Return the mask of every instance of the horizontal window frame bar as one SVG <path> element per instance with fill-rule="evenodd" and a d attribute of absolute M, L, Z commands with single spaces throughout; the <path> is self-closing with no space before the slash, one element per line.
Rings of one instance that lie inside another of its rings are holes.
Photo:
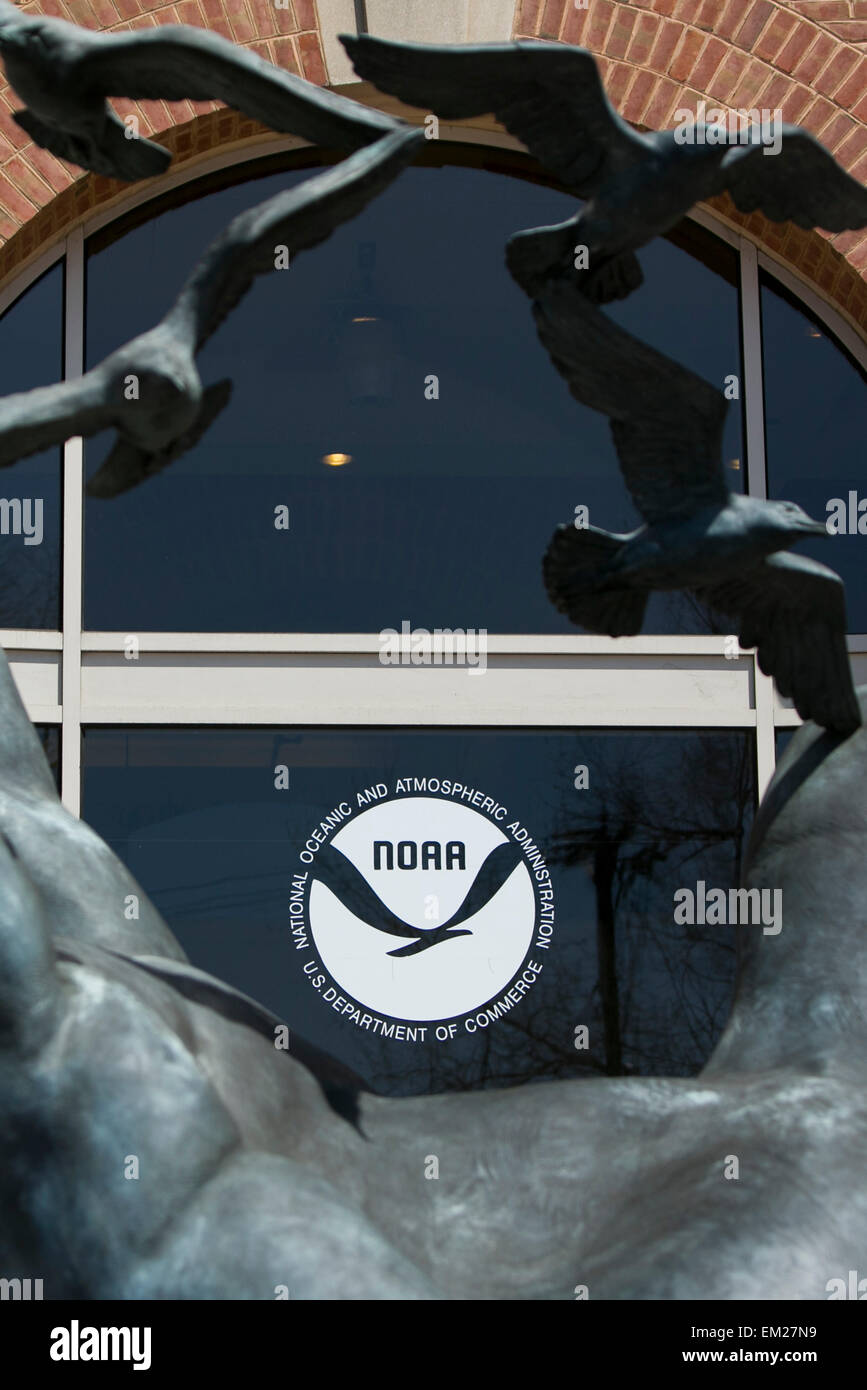
<path fill-rule="evenodd" d="M 84 632 L 81 637 L 82 652 L 122 651 L 126 637 L 136 635 L 142 650 L 157 652 L 289 653 L 360 653 L 378 650 L 379 634 L 310 633 L 177 632 Z M 632 638 L 608 638 L 587 634 L 488 634 L 488 650 L 497 654 L 653 655 L 679 657 L 686 655 L 724 655 L 724 635 L 663 635 L 645 634 Z M 63 650 L 63 632 L 44 629 L 0 629 L 0 645 L 7 651 Z M 867 654 L 867 634 L 848 634 L 847 651 L 860 655 Z M 750 649 L 743 649 L 740 657 L 750 656 Z"/>
<path fill-rule="evenodd" d="M 63 650 L 63 633 L 59 630 L 25 629 L 0 629 L 0 644 L 8 654 L 15 651 Z"/>
<path fill-rule="evenodd" d="M 83 632 L 81 643 L 83 652 L 122 652 L 129 637 L 135 636 L 142 652 L 236 653 L 363 654 L 378 653 L 381 641 L 381 633 L 277 633 L 139 632 L 131 628 L 125 632 Z M 590 634 L 514 634 L 486 633 L 487 652 L 502 655 L 534 655 L 665 656 L 676 657 L 724 655 L 727 637 L 723 635 L 679 635 L 663 636 L 648 634 L 627 638 L 614 638 Z M 737 660 L 749 656 L 749 651 L 743 651 Z M 483 630 L 469 628 L 471 634 Z"/>
<path fill-rule="evenodd" d="M 217 711 L 212 708 L 157 708 L 150 704 L 146 710 L 119 706 L 81 707 L 81 727 L 126 726 L 164 728 L 199 726 L 212 728 L 273 726 L 279 728 L 316 727 L 348 729 L 377 727 L 422 730 L 426 728 L 449 728 L 463 732 L 475 729 L 594 728 L 656 728 L 687 732 L 718 728 L 754 730 L 757 722 L 756 711 L 742 708 L 703 713 L 694 707 L 639 708 L 615 709 L 608 705 L 590 710 L 581 708 L 570 725 L 560 717 L 545 718 L 542 711 L 529 712 L 525 723 L 516 723 L 510 711 L 508 719 L 500 719 L 491 711 L 471 723 L 456 720 L 446 707 L 439 716 L 428 708 L 406 710 L 405 718 L 393 713 L 384 724 L 381 706 L 358 710 L 350 717 L 323 710 L 320 717 L 286 718 L 286 706 L 255 709 L 223 706 Z"/>

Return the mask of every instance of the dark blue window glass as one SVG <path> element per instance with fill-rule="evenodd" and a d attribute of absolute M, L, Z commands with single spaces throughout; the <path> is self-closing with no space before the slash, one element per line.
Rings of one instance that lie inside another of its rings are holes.
<path fill-rule="evenodd" d="M 55 448 L 21 460 L 0 472 L 0 627 L 58 629 L 60 620 L 61 451 Z M 55 383 L 62 378 L 63 267 L 57 263 L 18 299 L 0 319 L 0 362 L 3 396 Z"/>
<path fill-rule="evenodd" d="M 266 729 L 88 729 L 83 740 L 85 818 L 123 859 L 166 917 L 193 962 L 258 999 L 289 1024 L 291 1032 L 339 1058 L 381 1091 L 405 1093 L 575 1075 L 696 1074 L 707 1058 L 730 1011 L 735 964 L 734 927 L 702 923 L 698 895 L 735 886 L 756 798 L 752 738 L 748 732 L 636 732 Z M 675 919 L 681 890 L 692 894 L 694 921 Z"/>
<path fill-rule="evenodd" d="M 57 788 L 60 792 L 60 746 L 61 734 L 58 726 L 44 725 L 35 725 L 36 732 L 42 744 L 43 750 Z"/>
<path fill-rule="evenodd" d="M 233 400 L 197 447 L 166 471 L 119 499 L 87 502 L 84 622 L 93 630 L 373 631 L 410 625 L 515 632 L 574 632 L 546 599 L 540 561 L 555 526 L 588 504 L 593 522 L 615 531 L 638 523 L 619 471 L 606 418 L 574 402 L 537 339 L 529 302 L 504 268 L 504 243 L 515 229 L 561 219 L 576 209 L 574 198 L 498 166 L 490 151 L 484 168 L 432 164 L 433 158 L 468 158 L 457 148 L 427 154 L 427 164 L 410 169 L 365 212 L 291 267 L 262 279 L 198 358 L 205 383 L 232 376 Z M 294 166 L 201 196 L 94 239 L 88 262 L 87 360 L 89 364 L 157 321 L 200 252 L 235 213 L 316 172 Z M 730 248 L 694 227 L 641 253 L 647 284 L 611 313 L 621 322 L 721 387 L 727 375 L 740 375 L 736 259 Z M 649 631 L 707 631 L 710 619 L 687 600 L 655 599 L 648 616 Z M 725 448 L 734 486 L 742 481 L 739 407 L 734 406 Z M 88 475 L 100 465 L 112 441 L 106 436 L 87 445 Z M 289 507 L 289 529 L 275 529 L 275 507 Z"/>
<path fill-rule="evenodd" d="M 761 296 L 766 437 L 769 496 L 796 501 L 818 520 L 825 520 L 830 530 L 829 538 L 809 540 L 796 550 L 834 568 L 845 581 L 849 632 L 867 633 L 867 593 L 865 561 L 867 542 L 867 472 L 864 461 L 864 440 L 867 433 L 867 397 L 864 374 L 815 316 L 790 296 L 771 276 L 762 276 Z"/>

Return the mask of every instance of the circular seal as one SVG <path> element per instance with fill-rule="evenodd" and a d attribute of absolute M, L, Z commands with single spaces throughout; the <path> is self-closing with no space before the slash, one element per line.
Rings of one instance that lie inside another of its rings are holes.
<path fill-rule="evenodd" d="M 315 952 L 315 964 L 305 955 L 304 972 L 333 1007 L 336 987 L 351 1017 L 357 1006 L 393 1019 L 416 1022 L 455 1019 L 504 996 L 502 1013 L 517 1004 L 543 968 L 528 958 L 547 953 L 553 922 L 553 893 L 544 857 L 525 829 L 492 799 L 473 792 L 478 807 L 453 796 L 459 785 L 440 779 L 405 779 L 442 789 L 440 795 L 389 796 L 381 783 L 379 799 L 354 812 L 347 801 L 313 833 L 301 855 L 304 870 L 295 881 L 292 932 Z"/>

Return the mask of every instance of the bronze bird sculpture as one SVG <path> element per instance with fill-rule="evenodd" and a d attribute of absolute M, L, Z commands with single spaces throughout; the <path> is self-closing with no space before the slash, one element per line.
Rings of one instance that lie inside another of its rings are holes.
<path fill-rule="evenodd" d="M 366 35 L 340 37 L 360 77 L 410 105 L 424 108 L 445 119 L 462 119 L 492 113 L 548 171 L 585 202 L 580 212 L 562 224 L 519 232 L 506 244 L 509 270 L 528 293 L 535 294 L 548 279 L 568 272 L 595 303 L 624 297 L 640 284 L 643 276 L 634 251 L 676 224 L 695 203 L 728 191 L 741 212 L 762 211 L 769 219 L 836 232 L 867 226 L 867 190 L 849 176 L 806 130 L 789 124 L 779 127 L 779 152 L 763 142 L 761 126 L 752 127 L 749 144 L 740 143 L 744 128 L 731 122 L 723 132 L 713 122 L 657 132 L 637 132 L 614 110 L 606 95 L 594 56 L 582 48 L 556 43 L 532 42 L 451 47 L 393 42 Z"/>
<path fill-rule="evenodd" d="M 847 653 L 844 586 L 837 573 L 815 561 L 789 553 L 786 547 L 809 535 L 827 535 L 825 522 L 812 520 L 792 501 L 767 501 L 730 492 L 726 483 L 722 455 L 723 430 L 728 404 L 720 391 L 616 326 L 577 289 L 561 281 L 547 286 L 533 307 L 539 336 L 575 399 L 609 416 L 622 474 L 645 524 L 630 534 L 613 534 L 594 526 L 560 525 L 546 553 L 542 572 L 550 599 L 572 621 L 594 632 L 618 636 L 639 633 L 651 591 L 691 589 L 702 602 L 736 619 L 742 647 L 757 648 L 760 670 L 774 678 L 781 694 L 792 698 L 800 716 L 842 733 L 852 732 L 862 722 Z"/>
<path fill-rule="evenodd" d="M 191 26 L 169 25 L 120 33 L 99 33 L 47 15 L 23 13 L 7 0 L 0 0 L 0 49 L 9 82 L 26 106 L 13 117 L 36 143 L 69 162 L 102 175 L 132 182 L 163 173 L 171 161 L 171 151 L 134 133 L 108 106 L 107 98 L 179 100 L 218 100 L 277 131 L 295 134 L 316 144 L 354 150 L 395 129 L 401 123 L 285 71 L 215 33 Z"/>

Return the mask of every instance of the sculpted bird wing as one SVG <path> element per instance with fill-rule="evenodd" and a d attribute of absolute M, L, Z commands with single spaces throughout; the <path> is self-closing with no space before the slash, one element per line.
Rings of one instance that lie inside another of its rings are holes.
<path fill-rule="evenodd" d="M 163 324 L 188 336 L 198 350 L 246 293 L 257 276 L 275 269 L 276 247 L 286 245 L 290 254 L 309 249 L 327 239 L 335 227 L 359 214 L 412 159 L 424 136 L 413 128 L 401 127 L 321 174 L 279 194 L 237 216 L 205 252 L 182 289 Z"/>
<path fill-rule="evenodd" d="M 99 366 L 80 378 L 0 398 L 0 466 L 6 466 L 79 435 L 88 436 L 116 423 L 116 412 L 109 393 L 110 375 Z"/>
<path fill-rule="evenodd" d="M 829 568 L 803 556 L 782 551 L 765 559 L 763 563 L 742 576 L 696 591 L 705 602 L 739 619 L 739 641 L 744 648 L 756 647 L 761 671 L 773 677 L 781 695 L 791 698 L 800 717 L 846 734 L 861 725 L 860 707 L 854 689 L 846 641 L 847 628 L 844 585 L 840 577 Z"/>
<path fill-rule="evenodd" d="M 491 113 L 550 171 L 581 196 L 590 195 L 608 160 L 629 164 L 644 159 L 646 142 L 618 114 L 608 101 L 594 57 L 584 49 L 566 45 L 531 42 L 447 47 L 389 41 L 366 35 L 339 35 L 359 76 L 408 104 L 426 109 L 445 119 L 461 119 Z"/>
<path fill-rule="evenodd" d="M 867 226 L 867 190 L 848 174 L 816 139 L 799 126 L 783 125 L 780 151 L 766 155 L 761 144 L 734 147 L 726 153 L 720 166 L 717 192 L 728 191 L 741 212 L 749 213 L 759 209 L 772 221 L 790 221 L 807 230 L 819 227 L 834 233 Z"/>
<path fill-rule="evenodd" d="M 575 285 L 559 279 L 541 291 L 533 310 L 539 337 L 576 400 L 609 417 L 623 477 L 639 511 L 649 524 L 677 516 L 686 517 L 705 507 L 724 505 L 728 494 L 721 462 L 723 429 L 728 405 L 721 393 L 704 380 L 621 329 L 587 299 Z"/>
<path fill-rule="evenodd" d="M 187 26 L 165 25 L 155 29 L 95 36 L 75 68 L 82 98 L 124 97 L 129 99 L 218 100 L 277 131 L 295 134 L 315 144 L 355 150 L 401 124 L 393 118 L 303 80 L 213 32 Z"/>

